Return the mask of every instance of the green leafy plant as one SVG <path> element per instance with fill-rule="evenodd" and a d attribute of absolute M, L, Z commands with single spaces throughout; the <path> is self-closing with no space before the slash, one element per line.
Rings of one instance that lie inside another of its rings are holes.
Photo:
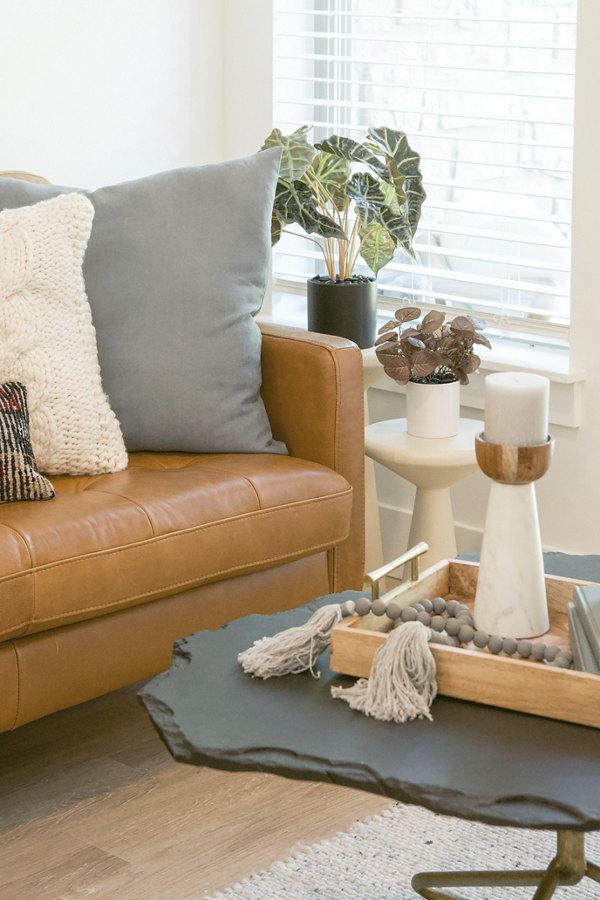
<path fill-rule="evenodd" d="M 329 278 L 334 281 L 353 279 L 359 254 L 375 274 L 391 260 L 397 248 L 414 259 L 412 244 L 426 195 L 422 185 L 419 155 L 410 147 L 405 133 L 384 127 L 370 128 L 366 140 L 361 143 L 340 135 L 334 135 L 312 146 L 307 139 L 308 126 L 302 126 L 290 135 L 283 135 L 279 129 L 274 129 L 264 142 L 262 149 L 282 147 L 282 156 L 272 218 L 272 243 L 276 244 L 287 225 L 298 224 L 308 235 L 316 234 L 322 241 L 311 238 L 323 252 Z"/>
<path fill-rule="evenodd" d="M 468 384 L 468 376 L 477 370 L 481 361 L 474 351 L 474 345 L 479 344 L 491 348 L 489 340 L 480 333 L 486 323 L 469 316 L 459 315 L 447 323 L 443 311 L 434 310 L 425 315 L 420 323 L 406 327 L 406 323 L 413 322 L 421 317 L 422 311 L 416 307 L 402 307 L 395 312 L 395 317 L 380 328 L 375 345 L 377 357 L 384 367 L 386 374 L 399 383 L 404 385 L 409 381 L 427 384 L 438 384 L 458 381 L 462 384 Z"/>

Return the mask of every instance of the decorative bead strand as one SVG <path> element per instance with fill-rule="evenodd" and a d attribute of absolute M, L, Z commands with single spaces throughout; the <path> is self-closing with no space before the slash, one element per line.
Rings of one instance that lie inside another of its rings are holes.
<path fill-rule="evenodd" d="M 361 597 L 354 601 L 346 601 L 342 606 L 343 616 L 355 614 L 365 616 L 370 612 L 377 616 L 387 615 L 395 628 L 409 621 L 418 621 L 439 633 L 446 632 L 455 646 L 472 643 L 479 649 L 486 649 L 494 655 L 503 654 L 542 662 L 561 668 L 571 668 L 573 661 L 572 653 L 553 644 L 546 644 L 496 635 L 490 635 L 476 628 L 473 617 L 468 607 L 455 599 L 448 601 L 441 597 L 419 601 L 407 607 L 401 607 L 394 599 L 387 603 L 380 598 L 372 602 L 366 597 Z"/>

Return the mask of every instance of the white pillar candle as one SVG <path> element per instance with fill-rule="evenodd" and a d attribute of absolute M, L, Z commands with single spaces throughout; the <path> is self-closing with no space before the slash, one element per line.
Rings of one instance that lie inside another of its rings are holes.
<path fill-rule="evenodd" d="M 530 446 L 547 442 L 548 435 L 549 379 L 539 375 L 515 372 L 503 372 L 487 376 L 485 380 L 485 440 L 491 443 L 518 446 Z"/>

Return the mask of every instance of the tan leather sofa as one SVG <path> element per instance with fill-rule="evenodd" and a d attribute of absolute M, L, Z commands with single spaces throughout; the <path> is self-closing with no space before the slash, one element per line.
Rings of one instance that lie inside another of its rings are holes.
<path fill-rule="evenodd" d="M 263 395 L 275 437 L 286 442 L 291 455 L 242 455 L 133 454 L 125 472 L 93 477 L 52 477 L 58 495 L 52 501 L 11 503 L 0 506 L 0 732 L 152 675 L 169 666 L 173 641 L 200 628 L 213 628 L 245 614 L 289 608 L 327 592 L 360 587 L 364 560 L 362 356 L 354 344 L 339 338 L 319 336 L 299 330 L 268 326 L 263 329 Z"/>

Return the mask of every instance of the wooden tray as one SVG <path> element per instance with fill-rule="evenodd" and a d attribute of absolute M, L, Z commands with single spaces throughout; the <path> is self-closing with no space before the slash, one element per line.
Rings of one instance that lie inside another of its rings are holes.
<path fill-rule="evenodd" d="M 600 676 L 577 671 L 560 669 L 541 663 L 493 654 L 482 650 L 449 647 L 431 644 L 431 649 L 436 660 L 438 694 L 579 724 L 600 728 Z M 372 657 L 385 640 L 392 623 L 385 617 L 376 617 L 371 614 L 364 617 L 347 617 L 332 632 L 330 667 L 333 671 L 357 677 L 369 677 Z M 450 560 L 441 562 L 425 571 L 417 581 L 412 581 L 385 595 L 384 600 L 392 598 L 403 607 L 423 599 L 441 596 L 447 599 L 457 599 L 472 607 L 474 600 L 479 567 L 477 563 Z M 591 583 L 562 577 L 548 576 L 546 583 L 551 629 L 541 640 L 567 648 L 569 644 L 567 605 L 572 599 L 573 586 Z"/>

